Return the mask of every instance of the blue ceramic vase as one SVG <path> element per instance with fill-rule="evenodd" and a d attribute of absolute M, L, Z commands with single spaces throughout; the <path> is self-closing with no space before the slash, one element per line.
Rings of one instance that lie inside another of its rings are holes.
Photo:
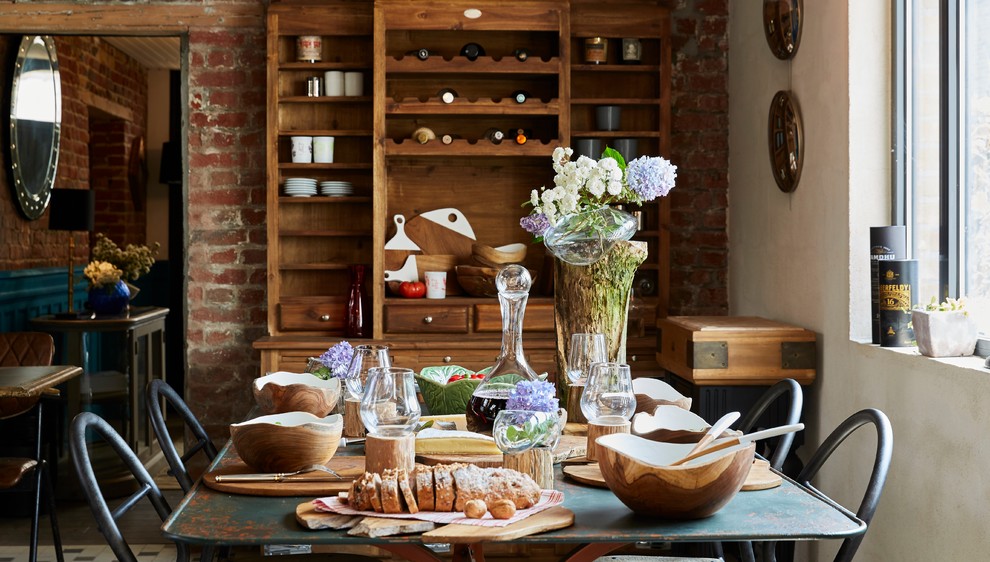
<path fill-rule="evenodd" d="M 125 282 L 119 281 L 115 285 L 103 287 L 91 287 L 88 294 L 89 304 L 90 308 L 98 315 L 104 316 L 115 315 L 119 315 L 126 311 L 130 300 L 130 292 Z"/>

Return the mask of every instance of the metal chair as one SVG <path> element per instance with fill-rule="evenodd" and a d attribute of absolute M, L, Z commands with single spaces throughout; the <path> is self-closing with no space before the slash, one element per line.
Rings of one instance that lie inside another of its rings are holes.
<path fill-rule="evenodd" d="M 751 432 L 764 414 L 783 394 L 789 393 L 790 401 L 787 406 L 786 415 L 782 425 L 794 424 L 799 423 L 803 407 L 803 392 L 799 384 L 794 379 L 784 379 L 777 382 L 766 391 L 747 412 L 735 428 L 744 433 Z M 777 439 L 775 448 L 769 460 L 772 467 L 777 470 L 781 470 L 795 438 L 796 433 L 787 433 Z"/>
<path fill-rule="evenodd" d="M 798 483 L 817 495 L 826 497 L 810 483 L 834 451 L 845 439 L 860 427 L 873 423 L 877 432 L 877 447 L 870 479 L 861 502 L 856 512 L 856 516 L 866 523 L 868 529 L 876 510 L 887 476 L 892 456 L 893 434 L 889 420 L 884 413 L 876 409 L 865 409 L 854 414 L 845 420 L 830 434 L 816 451 L 796 479 Z M 865 535 L 865 531 L 863 534 L 845 539 L 835 557 L 834 562 L 851 562 Z M 765 542 L 762 549 L 764 561 L 775 562 L 775 542 Z"/>
<path fill-rule="evenodd" d="M 162 522 L 170 515 L 172 510 L 165 497 L 139 459 L 119 434 L 102 418 L 91 412 L 82 412 L 73 419 L 70 431 L 70 448 L 73 464 L 81 486 L 101 533 L 120 562 L 138 562 L 136 557 L 120 531 L 116 521 L 145 497 L 150 501 Z M 105 441 L 123 462 L 137 481 L 140 488 L 113 510 L 108 506 L 94 472 L 87 443 L 87 432 L 95 435 Z M 176 543 L 177 561 L 185 562 L 189 560 L 188 546 L 182 543 Z"/>
<path fill-rule="evenodd" d="M 211 462 L 217 457 L 218 451 L 201 424 L 178 393 L 164 380 L 154 378 L 146 387 L 146 401 L 154 433 L 170 467 L 169 473 L 175 477 L 184 492 L 188 493 L 192 487 L 193 480 L 189 473 L 186 463 L 190 458 L 201 450 Z M 185 448 L 184 453 L 180 456 L 168 432 L 162 407 L 162 399 L 172 406 L 182 419 L 188 429 L 196 440 L 192 445 Z"/>
<path fill-rule="evenodd" d="M 30 540 L 29 561 L 37 561 L 41 496 L 45 494 L 56 557 L 59 562 L 64 560 L 49 465 L 42 455 L 44 397 L 40 394 L 35 396 L 0 399 L 0 419 L 13 418 L 27 413 L 34 409 L 36 421 L 33 457 L 0 457 L 0 490 L 10 490 L 20 485 L 28 475 L 33 476 L 31 491 L 33 495 L 33 507 Z M 54 355 L 54 340 L 49 334 L 38 332 L 9 332 L 0 334 L 0 366 L 50 366 Z"/>

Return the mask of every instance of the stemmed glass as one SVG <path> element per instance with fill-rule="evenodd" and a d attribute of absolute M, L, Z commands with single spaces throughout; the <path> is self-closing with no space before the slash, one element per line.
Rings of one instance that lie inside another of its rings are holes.
<path fill-rule="evenodd" d="M 604 424 L 621 424 L 627 422 L 635 412 L 636 400 L 633 390 L 630 368 L 627 364 L 604 362 L 593 364 L 580 403 L 581 411 L 589 421 Z"/>
<path fill-rule="evenodd" d="M 570 347 L 568 351 L 566 374 L 572 385 L 585 385 L 593 363 L 607 362 L 606 340 L 603 333 L 575 333 L 571 335 Z"/>
<path fill-rule="evenodd" d="M 419 420 L 421 412 L 415 388 L 414 373 L 413 369 L 393 367 L 376 367 L 370 369 L 360 407 L 360 416 L 368 432 L 381 437 L 395 437 L 412 434 Z"/>
<path fill-rule="evenodd" d="M 355 400 L 360 400 L 363 394 L 366 381 L 370 369 L 378 367 L 391 367 L 387 345 L 359 345 L 354 348 L 354 352 L 346 373 L 345 384 L 348 398 Z"/>

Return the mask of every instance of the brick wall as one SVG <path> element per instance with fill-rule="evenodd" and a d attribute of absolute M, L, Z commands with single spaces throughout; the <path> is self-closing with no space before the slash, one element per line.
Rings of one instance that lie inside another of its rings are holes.
<path fill-rule="evenodd" d="M 56 50 L 60 65 L 63 107 L 59 163 L 55 186 L 61 188 L 96 189 L 97 210 L 95 220 L 98 231 L 104 232 L 120 244 L 144 242 L 144 213 L 134 209 L 127 180 L 128 151 L 133 139 L 144 134 L 147 106 L 147 74 L 143 68 L 124 54 L 94 37 L 61 36 L 56 39 Z M 31 222 L 21 215 L 9 184 L 9 176 L 3 174 L 0 187 L 0 271 L 66 265 L 67 232 L 48 231 L 47 214 Z M 89 255 L 89 238 L 83 233 L 76 233 L 75 264 L 86 263 Z M 7 35 L 0 38 L 0 49 L 9 57 L 16 53 L 20 37 Z M 0 68 L 0 84 L 10 84 L 9 67 Z M 4 169 L 9 169 L 7 150 L 2 155 Z M 103 133 L 91 137 L 91 127 Z M 91 162 L 95 171 L 91 177 Z"/>

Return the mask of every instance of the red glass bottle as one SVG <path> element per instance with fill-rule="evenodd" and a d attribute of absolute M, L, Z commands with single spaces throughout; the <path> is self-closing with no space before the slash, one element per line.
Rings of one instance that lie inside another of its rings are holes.
<path fill-rule="evenodd" d="M 364 287 L 365 265 L 349 265 L 350 281 L 350 288 L 346 311 L 345 337 L 354 338 L 370 337 L 370 325 L 366 322 L 365 313 L 365 298 Z"/>

